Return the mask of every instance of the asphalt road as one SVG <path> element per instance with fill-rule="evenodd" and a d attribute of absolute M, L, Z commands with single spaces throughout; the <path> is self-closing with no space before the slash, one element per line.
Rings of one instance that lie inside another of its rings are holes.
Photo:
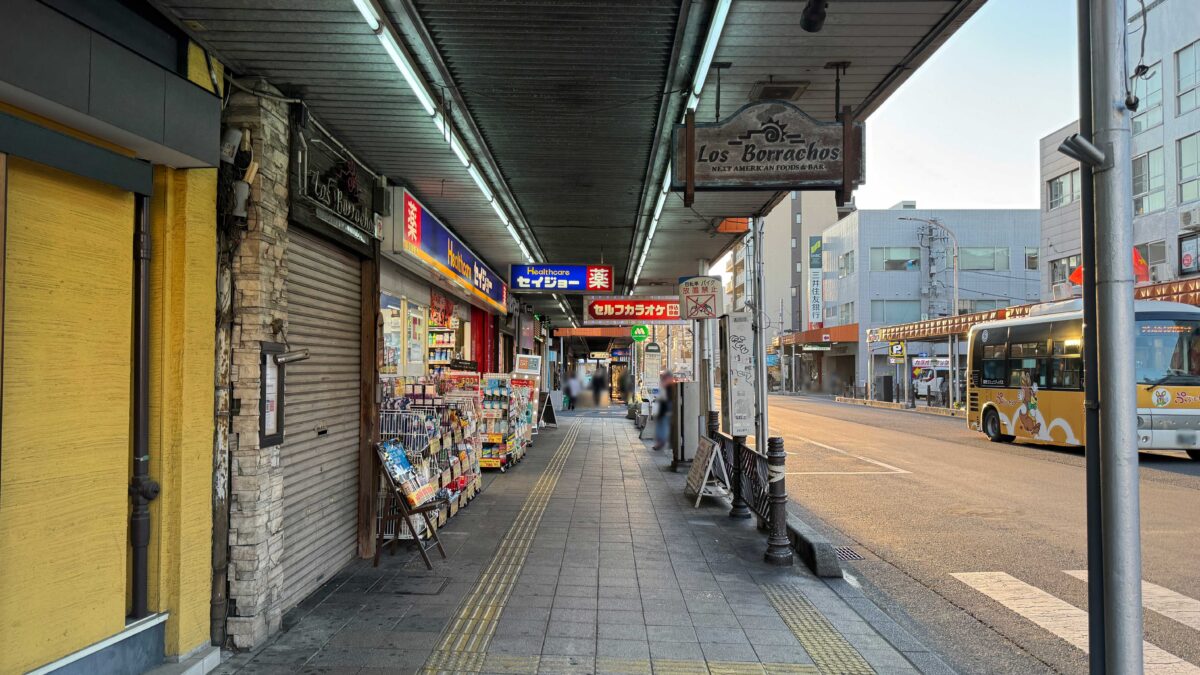
<path fill-rule="evenodd" d="M 840 545 L 850 545 L 864 560 L 844 563 L 845 569 L 873 600 L 961 672 L 988 673 L 1087 672 L 1087 653 L 1070 644 L 1070 625 L 1087 606 L 1087 583 L 1065 572 L 1087 570 L 1083 452 L 1041 446 L 994 444 L 967 428 L 963 420 L 840 404 L 825 399 L 775 396 L 770 399 L 771 434 L 783 436 L 789 453 L 787 484 L 793 510 Z M 1150 644 L 1184 660 L 1170 672 L 1188 672 L 1200 662 L 1200 464 L 1183 455 L 1147 453 L 1141 454 L 1141 507 L 1144 580 L 1165 588 L 1172 611 L 1145 611 L 1145 637 Z M 1010 579 L 998 590 L 978 580 Z"/>

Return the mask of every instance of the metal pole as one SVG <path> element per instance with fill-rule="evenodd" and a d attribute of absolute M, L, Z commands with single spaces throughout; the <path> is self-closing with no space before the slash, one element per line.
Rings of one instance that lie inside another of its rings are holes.
<path fill-rule="evenodd" d="M 1096 314 L 1095 208 L 1092 166 L 1086 163 L 1080 163 L 1081 239 L 1083 274 L 1083 347 L 1087 534 L 1089 631 L 1089 662 L 1091 675 L 1104 675 L 1106 670 L 1105 655 L 1105 623 L 1103 539 L 1099 442 L 1099 425 Z M 1093 136 L 1092 112 L 1091 23 L 1090 0 L 1077 0 L 1080 135 L 1090 141 Z"/>
<path fill-rule="evenodd" d="M 136 620 L 149 616 L 148 597 L 148 581 L 149 573 L 148 550 L 151 534 L 151 516 L 149 505 L 160 493 L 160 485 L 150 477 L 150 443 L 149 439 L 150 395 L 150 274 L 151 240 L 149 220 L 150 216 L 150 196 L 137 195 L 135 202 L 135 229 L 133 243 L 134 271 L 134 345 L 132 474 L 129 494 L 132 505 L 130 516 L 131 575 L 132 579 L 131 618 Z"/>
<path fill-rule="evenodd" d="M 1135 375 L 1133 368 L 1135 314 L 1133 305 L 1131 143 L 1130 119 L 1124 101 L 1127 86 L 1124 73 L 1126 28 L 1123 0 L 1091 0 L 1092 120 L 1095 127 L 1095 143 L 1106 155 L 1105 165 L 1094 167 L 1095 213 L 1097 372 L 1101 408 L 1099 416 L 1105 624 L 1106 671 L 1117 673 L 1143 672 L 1139 481 Z"/>
<path fill-rule="evenodd" d="M 873 367 L 874 355 L 869 340 L 866 344 L 867 366 L 866 398 L 868 401 L 873 400 L 873 390 L 874 386 L 873 381 Z"/>
<path fill-rule="evenodd" d="M 787 529 L 787 497 L 785 479 L 786 454 L 782 437 L 770 437 L 767 443 L 767 453 L 770 515 L 768 545 L 764 558 L 766 562 L 778 566 L 791 566 L 793 562 L 793 550 Z"/>
<path fill-rule="evenodd" d="M 949 408 L 953 409 L 955 392 L 954 373 L 953 340 L 953 335 L 949 335 L 947 339 L 948 377 L 946 382 L 948 391 L 947 402 Z"/>
<path fill-rule="evenodd" d="M 749 519 L 752 514 L 743 496 L 744 452 L 748 450 L 745 436 L 733 436 L 733 475 L 729 477 L 732 484 L 732 496 L 731 509 L 728 515 L 732 518 L 743 519 Z"/>
<path fill-rule="evenodd" d="M 904 400 L 907 407 L 915 407 L 915 402 L 913 396 L 913 390 L 911 378 L 912 372 L 911 361 L 909 355 L 909 345 L 907 341 L 904 342 L 904 355 L 901 367 L 903 371 L 902 375 L 903 385 L 905 389 Z"/>
<path fill-rule="evenodd" d="M 757 410 L 756 421 L 756 441 L 755 448 L 760 454 L 766 452 L 766 443 L 769 432 L 767 398 L 766 394 L 767 380 L 765 337 L 765 316 L 763 285 L 763 241 L 765 218 L 755 218 L 754 240 L 753 281 L 754 316 L 756 377 L 755 400 Z"/>

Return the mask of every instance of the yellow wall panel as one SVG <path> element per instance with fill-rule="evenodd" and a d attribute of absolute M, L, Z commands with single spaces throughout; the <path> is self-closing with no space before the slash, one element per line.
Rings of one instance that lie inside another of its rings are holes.
<path fill-rule="evenodd" d="M 5 278 L 3 417 L 0 482 L 0 672 L 21 672 L 54 660 L 123 630 L 125 611 L 130 412 L 133 195 L 50 168 L 9 157 Z"/>
<path fill-rule="evenodd" d="M 153 249 L 150 270 L 150 359 L 151 475 L 162 484 L 161 496 L 152 505 L 149 600 L 151 609 L 171 612 L 166 631 L 166 654 L 184 654 L 209 641 L 211 587 L 213 414 L 214 406 L 215 252 L 216 172 L 210 169 L 179 171 L 157 166 L 151 210 L 151 234 Z"/>

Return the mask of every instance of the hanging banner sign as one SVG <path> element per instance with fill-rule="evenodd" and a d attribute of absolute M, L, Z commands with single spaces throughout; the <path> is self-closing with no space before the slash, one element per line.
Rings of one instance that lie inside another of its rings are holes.
<path fill-rule="evenodd" d="M 663 324 L 687 324 L 686 320 L 682 319 L 679 298 L 675 296 L 636 296 L 598 297 L 586 296 L 584 300 L 584 324 L 596 325 Z"/>
<path fill-rule="evenodd" d="M 614 293 L 614 274 L 612 265 L 569 265 L 547 264 L 510 265 L 510 287 L 516 292 L 529 293 Z"/>
<path fill-rule="evenodd" d="M 723 299 L 722 278 L 714 276 L 694 276 L 682 278 L 679 285 L 679 292 L 683 318 L 691 320 L 714 319 L 723 314 Z"/>
<path fill-rule="evenodd" d="M 694 186 L 697 191 L 730 189 L 753 190 L 853 189 L 864 181 L 865 164 L 863 158 L 864 127 L 856 122 L 847 130 L 841 122 L 818 122 L 789 102 L 773 100 L 748 104 L 720 122 L 694 124 Z M 687 153 L 684 124 L 675 124 L 672 137 L 672 191 L 684 191 L 687 179 Z"/>
<path fill-rule="evenodd" d="M 502 314 L 507 314 L 508 288 L 504 282 L 405 189 L 403 197 L 404 252 L 445 275 L 475 297 Z"/>

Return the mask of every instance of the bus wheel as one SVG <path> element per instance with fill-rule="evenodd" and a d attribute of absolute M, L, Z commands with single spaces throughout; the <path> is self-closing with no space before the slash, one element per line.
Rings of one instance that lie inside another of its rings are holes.
<path fill-rule="evenodd" d="M 983 431 L 991 442 L 1008 442 L 1012 440 L 1012 437 L 1002 433 L 1000 420 L 997 412 L 993 409 L 989 409 L 984 413 L 983 422 Z"/>
<path fill-rule="evenodd" d="M 1192 460 L 1200 461 L 1200 450 L 1196 450 L 1187 450 L 1187 453 Z"/>

